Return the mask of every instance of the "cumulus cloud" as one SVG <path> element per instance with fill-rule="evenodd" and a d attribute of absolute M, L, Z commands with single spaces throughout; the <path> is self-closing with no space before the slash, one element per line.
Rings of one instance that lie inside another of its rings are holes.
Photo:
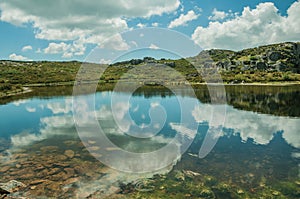
<path fill-rule="evenodd" d="M 21 55 L 18 55 L 14 53 L 9 55 L 9 59 L 19 61 L 23 61 L 28 60 L 28 58 Z"/>
<path fill-rule="evenodd" d="M 209 17 L 210 20 L 221 20 L 225 19 L 228 15 L 229 14 L 223 11 L 218 11 L 215 7 L 212 13 L 212 16 Z"/>
<path fill-rule="evenodd" d="M 159 25 L 159 23 L 155 22 L 153 23 L 152 24 L 153 27 L 158 27 Z"/>
<path fill-rule="evenodd" d="M 261 144 L 268 144 L 273 138 L 274 134 L 280 131 L 283 131 L 283 138 L 290 144 L 295 147 L 300 148 L 300 136 L 299 138 L 298 133 L 300 126 L 300 119 L 294 119 L 286 117 L 281 117 L 256 113 L 248 111 L 237 110 L 228 105 L 226 115 L 226 121 L 224 127 L 228 129 L 235 129 L 235 134 L 239 133 L 243 141 L 247 141 L 248 138 L 252 138 L 256 143 Z M 210 120 L 219 120 L 219 115 L 214 115 L 214 118 L 210 117 L 213 115 L 209 114 L 213 109 L 221 105 L 202 105 L 195 108 L 192 112 L 192 114 L 197 122 L 206 122 Z M 210 121 L 210 125 L 213 125 Z"/>
<path fill-rule="evenodd" d="M 19 100 L 12 103 L 12 104 L 16 106 L 21 106 L 19 105 L 25 104 L 29 102 L 29 100 Z"/>
<path fill-rule="evenodd" d="M 104 41 L 103 42 L 100 46 L 100 48 L 110 49 L 122 51 L 128 50 L 130 47 L 122 37 L 120 34 L 116 34 L 112 37 L 109 37 Z"/>
<path fill-rule="evenodd" d="M 181 14 L 178 19 L 177 17 L 175 20 L 171 21 L 168 27 L 169 28 L 174 28 L 180 26 L 186 25 L 189 22 L 198 18 L 201 15 L 194 14 L 196 13 L 192 10 L 190 10 L 186 15 L 182 14 Z"/>
<path fill-rule="evenodd" d="M 35 142 L 45 140 L 57 135 L 72 136 L 77 136 L 76 132 L 72 129 L 74 126 L 73 117 L 70 115 L 65 115 L 61 116 L 55 116 L 51 117 L 41 118 L 41 126 L 44 126 L 44 128 L 40 129 L 40 133 L 36 134 L 28 132 L 23 132 L 19 134 L 11 136 L 12 149 L 13 148 L 15 148 L 27 146 Z"/>
<path fill-rule="evenodd" d="M 22 49 L 23 52 L 32 50 L 32 46 L 28 45 L 26 47 L 25 45 Z"/>
<path fill-rule="evenodd" d="M 152 44 L 148 47 L 151 49 L 159 49 L 159 47 L 154 44 Z"/>
<path fill-rule="evenodd" d="M 108 59 L 108 60 L 102 58 L 100 61 L 100 64 L 111 64 L 112 62 L 113 61 Z"/>
<path fill-rule="evenodd" d="M 0 4 L 1 15 L 0 16 L 0 20 L 6 22 L 19 26 L 24 25 L 32 25 L 35 30 L 34 32 L 36 38 L 47 40 L 72 41 L 80 40 L 85 43 L 100 44 L 108 37 L 118 32 L 128 29 L 127 23 L 125 19 L 137 17 L 141 17 L 146 18 L 155 15 L 160 15 L 164 13 L 169 13 L 176 10 L 180 4 L 180 0 L 154 0 L 150 1 L 146 0 L 138 0 L 140 1 L 130 0 L 102 1 L 94 0 L 87 2 L 76 0 L 63 2 L 56 0 L 44 2 L 37 2 L 34 0 L 21 1 L 15 0 L 3 0 Z"/>
<path fill-rule="evenodd" d="M 138 22 L 137 27 L 142 28 L 146 27 L 146 25 L 141 23 L 139 23 Z"/>
<path fill-rule="evenodd" d="M 56 43 L 50 42 L 52 43 L 49 43 L 48 47 L 44 49 L 44 53 L 49 54 L 62 54 L 62 57 L 65 58 L 69 58 L 73 56 L 74 55 L 83 55 L 85 51 L 85 48 L 83 44 L 74 43 L 72 44 L 68 44 L 64 42 Z"/>
<path fill-rule="evenodd" d="M 201 26 L 197 27 L 192 36 L 193 40 L 203 48 L 207 49 L 216 48 L 230 49 L 235 50 L 262 45 L 287 41 L 300 41 L 300 2 L 296 0 L 287 11 L 287 16 L 282 16 L 278 11 L 274 4 L 270 2 L 262 3 L 258 4 L 255 9 L 250 9 L 249 7 L 245 7 L 241 15 L 236 16 L 231 19 L 224 22 L 215 21 L 209 23 L 208 27 L 203 27 Z"/>
<path fill-rule="evenodd" d="M 49 43 L 48 47 L 44 49 L 44 52 L 47 54 L 56 54 L 64 52 L 69 48 L 69 45 L 63 42 L 59 43 Z"/>
<path fill-rule="evenodd" d="M 32 113 L 36 112 L 36 108 L 27 106 L 26 109 L 28 112 Z"/>
<path fill-rule="evenodd" d="M 62 114 L 60 113 L 66 114 L 71 112 L 72 110 L 72 99 L 70 98 L 66 98 L 64 102 L 52 102 L 47 104 L 47 108 L 52 111 L 53 114 Z"/>

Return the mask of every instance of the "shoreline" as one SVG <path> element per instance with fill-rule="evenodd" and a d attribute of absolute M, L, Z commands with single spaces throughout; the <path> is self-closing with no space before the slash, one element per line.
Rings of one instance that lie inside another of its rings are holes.
<path fill-rule="evenodd" d="M 263 83 L 259 82 L 247 83 L 194 83 L 190 83 L 191 86 L 208 86 L 206 85 L 215 86 L 223 86 L 227 87 L 236 86 L 260 86 L 264 87 L 269 86 L 273 87 L 296 86 L 300 85 L 300 81 L 292 81 L 290 82 L 271 82 Z M 3 92 L 0 96 L 0 98 L 4 98 L 14 96 L 20 95 L 32 92 L 35 86 L 36 87 L 49 87 L 49 88 L 53 87 L 66 86 L 74 86 L 74 82 L 56 82 L 58 83 L 53 83 L 49 84 L 49 83 L 28 84 L 24 86 L 22 91 L 15 91 L 13 90 L 8 93 L 3 95 Z M 165 85 L 173 85 L 171 86 L 178 85 L 180 88 L 180 85 L 188 85 L 185 83 L 180 83 L 170 82 Z M 80 85 L 88 85 L 93 84 L 96 82 L 84 82 Z M 98 83 L 98 87 L 100 85 L 110 84 L 114 84 L 117 82 L 111 82 L 109 83 Z M 159 86 L 161 85 L 144 85 L 140 84 L 143 86 L 147 86 L 152 87 Z"/>
<path fill-rule="evenodd" d="M 270 82 L 264 83 L 260 82 L 246 83 L 214 83 L 191 83 L 191 85 L 208 85 L 225 86 L 287 86 L 300 85 L 300 82 L 298 81 L 294 81 L 290 82 Z"/>

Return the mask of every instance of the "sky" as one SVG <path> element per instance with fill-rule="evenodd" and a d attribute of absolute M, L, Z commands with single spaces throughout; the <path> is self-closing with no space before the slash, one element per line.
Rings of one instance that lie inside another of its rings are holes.
<path fill-rule="evenodd" d="M 0 60 L 53 60 L 64 61 L 75 60 L 84 61 L 96 47 L 99 51 L 99 57 L 94 61 L 102 63 L 109 63 L 121 56 L 140 49 L 148 48 L 154 52 L 161 49 L 170 51 L 181 56 L 194 56 L 202 49 L 224 49 L 237 50 L 269 44 L 290 41 L 300 41 L 300 0 L 270 0 L 266 1 L 256 0 L 163 0 L 116 0 L 112 1 L 102 0 L 91 0 L 87 1 L 77 0 L 68 0 L 64 1 L 58 0 L 0 0 Z M 171 51 L 177 48 L 181 50 Z"/>

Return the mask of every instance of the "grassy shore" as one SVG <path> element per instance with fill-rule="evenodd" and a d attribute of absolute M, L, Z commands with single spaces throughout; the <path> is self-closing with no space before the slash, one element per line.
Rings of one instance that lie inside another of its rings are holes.
<path fill-rule="evenodd" d="M 80 62 L 24 62 L 2 61 L 0 63 L 0 97 L 5 97 L 31 91 L 36 87 L 70 86 L 74 85 L 77 74 L 83 64 Z M 87 79 L 89 81 L 81 81 L 81 84 L 100 83 L 98 84 L 111 83 L 113 84 L 119 81 L 135 81 L 145 78 L 149 85 L 156 85 L 157 81 L 154 78 L 168 77 L 164 84 L 185 84 L 188 82 L 192 85 L 205 85 L 205 82 L 197 71 L 189 62 L 182 60 L 178 60 L 174 61 L 170 60 L 157 60 L 157 64 L 176 63 L 172 68 L 179 72 L 179 73 L 183 79 L 179 80 L 178 75 L 177 76 L 167 70 L 151 70 L 158 66 L 147 66 L 147 71 L 142 67 L 144 63 L 133 66 L 127 63 L 122 63 L 111 65 L 107 68 L 101 77 L 91 78 L 89 73 L 82 77 L 83 80 Z M 220 71 L 222 79 L 225 85 L 251 85 L 269 86 L 286 85 L 300 85 L 300 74 L 288 72 L 275 72 L 253 71 Z M 142 76 L 134 75 L 124 77 L 125 74 L 133 68 L 136 70 L 136 74 L 142 74 Z M 100 68 L 104 65 L 93 64 L 89 64 L 89 68 Z M 211 77 L 211 82 L 218 78 L 213 75 Z"/>

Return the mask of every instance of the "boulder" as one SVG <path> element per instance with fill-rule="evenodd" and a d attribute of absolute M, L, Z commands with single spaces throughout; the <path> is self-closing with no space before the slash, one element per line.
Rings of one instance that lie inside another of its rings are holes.
<path fill-rule="evenodd" d="M 24 188 L 27 186 L 21 182 L 14 180 L 12 180 L 6 183 L 0 183 L 0 194 L 7 194 L 19 191 L 19 189 Z"/>
<path fill-rule="evenodd" d="M 257 61 L 256 66 L 258 70 L 263 70 L 267 69 L 267 66 L 265 62 L 258 62 Z"/>
<path fill-rule="evenodd" d="M 282 64 L 284 63 L 279 62 L 275 64 L 275 69 L 278 71 L 285 71 L 287 67 L 285 66 L 287 65 Z"/>
<path fill-rule="evenodd" d="M 66 150 L 64 153 L 64 155 L 68 157 L 69 158 L 73 158 L 75 154 L 75 152 L 71 150 Z"/>
<path fill-rule="evenodd" d="M 278 61 L 280 58 L 281 60 L 282 54 L 279 52 L 274 51 L 276 52 L 271 52 L 269 55 L 269 59 L 272 61 Z"/>

